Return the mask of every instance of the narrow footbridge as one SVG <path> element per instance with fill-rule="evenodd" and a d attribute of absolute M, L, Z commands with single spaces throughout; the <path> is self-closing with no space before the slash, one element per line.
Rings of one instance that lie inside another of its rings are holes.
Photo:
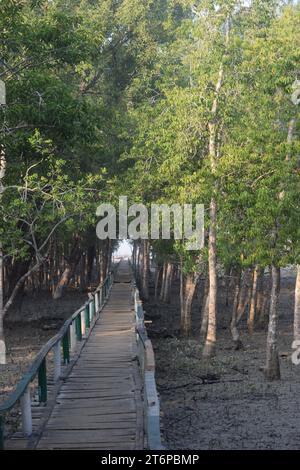
<path fill-rule="evenodd" d="M 159 404 L 155 381 L 155 366 L 153 350 L 144 325 L 143 309 L 129 263 L 123 260 L 90 297 L 86 303 L 67 320 L 59 332 L 41 350 L 28 371 L 23 377 L 12 394 L 0 407 L 0 447 L 7 449 L 97 449 L 102 450 L 161 449 L 159 418 Z M 16 410 L 21 416 L 20 430 L 12 432 L 7 424 L 9 418 Z"/>

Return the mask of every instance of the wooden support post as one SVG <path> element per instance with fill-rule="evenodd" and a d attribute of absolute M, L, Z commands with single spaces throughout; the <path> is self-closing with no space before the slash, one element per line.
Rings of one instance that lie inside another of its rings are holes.
<path fill-rule="evenodd" d="M 54 382 L 57 382 L 59 379 L 61 375 L 61 341 L 59 341 L 55 344 L 54 349 Z"/>
<path fill-rule="evenodd" d="M 46 363 L 46 359 L 44 358 L 39 368 L 38 372 L 38 376 L 39 396 L 39 401 L 43 403 L 47 403 L 47 380 Z"/>
<path fill-rule="evenodd" d="M 82 336 L 85 336 L 86 331 L 85 320 L 85 308 L 82 312 L 81 310 L 80 316 L 81 320 L 81 328 Z"/>
<path fill-rule="evenodd" d="M 98 290 L 95 294 L 95 315 L 97 315 L 99 311 L 99 292 Z"/>
<path fill-rule="evenodd" d="M 20 401 L 21 405 L 22 427 L 22 432 L 23 430 L 24 435 L 29 436 L 32 434 L 32 419 L 31 404 L 30 389 L 28 385 L 24 393 L 21 397 Z"/>
<path fill-rule="evenodd" d="M 93 315 L 92 304 L 93 300 L 91 299 L 90 303 L 88 305 L 88 313 L 89 323 L 91 324 L 93 319 Z"/>
<path fill-rule="evenodd" d="M 76 320 L 72 322 L 70 326 L 70 349 L 72 353 L 73 353 L 76 347 Z"/>
<path fill-rule="evenodd" d="M 137 288 L 135 288 L 134 297 L 134 301 L 135 311 L 137 314 L 138 306 L 139 298 L 139 294 Z"/>
<path fill-rule="evenodd" d="M 145 326 L 144 325 L 144 317 L 143 306 L 141 301 L 137 302 L 137 309 L 136 314 L 137 326 L 140 331 L 144 331 Z"/>
<path fill-rule="evenodd" d="M 147 414 L 146 423 L 147 429 L 147 433 L 148 449 L 162 449 L 160 433 L 160 417 L 159 402 L 157 394 L 154 375 L 154 371 L 146 371 L 145 374 L 144 385 L 146 392 Z"/>

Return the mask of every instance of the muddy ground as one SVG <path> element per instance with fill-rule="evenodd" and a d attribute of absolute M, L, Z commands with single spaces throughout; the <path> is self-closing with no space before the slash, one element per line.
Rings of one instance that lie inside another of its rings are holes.
<path fill-rule="evenodd" d="M 293 275 L 289 273 L 282 281 L 280 300 L 280 327 L 279 344 L 282 380 L 271 383 L 266 382 L 262 369 L 265 361 L 266 330 L 256 331 L 252 337 L 247 334 L 245 321 L 240 327 L 244 348 L 238 351 L 234 351 L 228 329 L 231 305 L 225 308 L 222 288 L 218 307 L 219 313 L 218 346 L 216 357 L 210 360 L 204 360 L 201 356 L 202 345 L 199 339 L 201 298 L 196 299 L 193 311 L 193 336 L 189 341 L 179 337 L 179 284 L 174 285 L 170 305 L 162 304 L 153 300 L 146 304 L 147 318 L 153 322 L 149 330 L 155 349 L 157 369 L 156 374 L 161 401 L 163 436 L 164 443 L 168 449 L 300 449 L 300 366 L 293 365 L 291 358 L 293 301 L 295 280 Z"/>
<path fill-rule="evenodd" d="M 280 324 L 279 347 L 281 358 L 282 381 L 267 383 L 261 370 L 264 365 L 265 357 L 266 330 L 259 330 L 251 337 L 247 334 L 245 321 L 240 327 L 244 348 L 239 351 L 234 351 L 228 329 L 231 305 L 227 308 L 224 304 L 224 289 L 220 288 L 218 346 L 216 358 L 204 361 L 201 356 L 202 345 L 199 338 L 201 295 L 196 298 L 193 309 L 193 336 L 190 340 L 180 339 L 179 284 L 174 284 L 170 305 L 162 304 L 153 300 L 146 304 L 147 318 L 153 321 L 149 331 L 155 349 L 157 368 L 157 381 L 161 400 L 163 440 L 168 449 L 300 449 L 300 367 L 292 364 L 291 360 L 293 296 L 295 279 L 292 274 L 283 278 L 280 300 Z M 35 297 L 27 295 L 14 305 L 5 324 L 8 353 L 8 365 L 0 367 L 0 403 L 9 394 L 40 348 L 60 327 L 65 319 L 71 315 L 86 299 L 86 294 L 71 289 L 60 301 L 52 301 L 50 294 L 41 294 Z M 13 427 L 17 420 L 14 414 L 11 418 Z"/>
<path fill-rule="evenodd" d="M 81 293 L 74 289 L 69 289 L 65 294 L 62 299 L 54 301 L 49 292 L 41 292 L 37 295 L 24 295 L 17 300 L 8 313 L 4 323 L 7 352 L 7 365 L 4 366 L 0 365 L 0 404 L 7 397 L 33 360 L 39 350 L 51 337 L 55 335 L 66 319 L 84 303 L 87 299 L 87 293 Z"/>

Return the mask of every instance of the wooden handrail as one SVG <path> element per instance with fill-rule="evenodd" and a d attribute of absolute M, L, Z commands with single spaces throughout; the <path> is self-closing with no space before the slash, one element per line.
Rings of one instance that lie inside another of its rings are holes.
<path fill-rule="evenodd" d="M 47 401 L 47 385 L 44 380 L 47 380 L 46 373 L 45 361 L 49 352 L 54 348 L 54 364 L 55 368 L 54 373 L 54 377 L 56 381 L 60 379 L 61 359 L 61 346 L 62 344 L 64 364 L 69 362 L 70 348 L 74 350 L 74 342 L 82 339 L 82 325 L 86 328 L 90 327 L 91 317 L 95 318 L 96 315 L 100 313 L 107 299 L 111 287 L 113 283 L 114 269 L 91 295 L 91 298 L 84 303 L 69 319 L 67 319 L 56 335 L 51 338 L 39 351 L 28 369 L 9 396 L 0 406 L 0 449 L 4 449 L 4 415 L 8 412 L 15 406 L 17 402 L 21 401 L 22 415 L 22 421 L 24 434 L 30 435 L 32 431 L 31 412 L 28 408 L 30 404 L 29 384 L 38 376 L 41 390 L 40 397 L 40 401 Z"/>
<path fill-rule="evenodd" d="M 159 450 L 164 449 L 161 442 L 160 421 L 160 407 L 155 378 L 155 358 L 152 343 L 147 334 L 147 331 L 144 324 L 144 313 L 142 303 L 140 300 L 139 292 L 134 282 L 133 287 L 134 302 L 136 321 L 136 328 L 138 349 L 140 350 L 140 344 L 142 347 L 142 353 L 140 352 L 139 357 L 140 367 L 142 375 L 144 387 L 144 413 L 145 431 L 148 447 L 151 450 Z"/>

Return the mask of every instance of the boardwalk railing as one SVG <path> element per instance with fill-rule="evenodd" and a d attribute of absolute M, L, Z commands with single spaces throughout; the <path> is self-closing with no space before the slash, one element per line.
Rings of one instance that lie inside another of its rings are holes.
<path fill-rule="evenodd" d="M 63 325 L 56 335 L 53 337 L 41 348 L 30 367 L 18 383 L 15 389 L 4 402 L 0 407 L 0 449 L 4 449 L 4 433 L 5 415 L 20 402 L 21 408 L 22 431 L 25 436 L 30 436 L 32 433 L 32 413 L 31 406 L 30 385 L 37 377 L 38 381 L 38 395 L 40 403 L 47 403 L 47 355 L 53 350 L 53 366 L 54 364 L 53 378 L 54 382 L 58 382 L 61 376 L 62 364 L 67 365 L 70 361 L 70 356 L 75 350 L 77 343 L 82 341 L 87 331 L 91 329 L 98 317 L 107 300 L 113 281 L 114 275 L 112 271 L 94 293 L 89 294 L 89 300 L 72 315 Z"/>
<path fill-rule="evenodd" d="M 139 296 L 139 291 L 134 283 L 133 289 L 136 324 L 137 342 L 139 362 L 143 381 L 144 407 L 144 430 L 147 441 L 147 448 L 151 450 L 155 450 L 164 449 L 161 442 L 160 425 L 160 407 L 155 378 L 155 362 L 154 353 L 151 341 L 148 337 L 144 322 L 144 315 L 143 306 Z"/>

